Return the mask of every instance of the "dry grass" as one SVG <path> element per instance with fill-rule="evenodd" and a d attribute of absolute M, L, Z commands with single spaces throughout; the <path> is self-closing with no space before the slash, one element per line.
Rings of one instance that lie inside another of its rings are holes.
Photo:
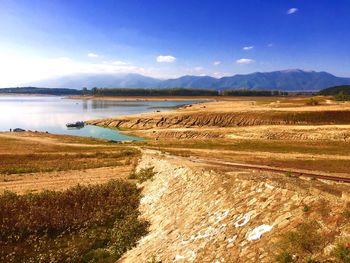
<path fill-rule="evenodd" d="M 152 141 L 147 144 L 153 148 L 158 149 L 182 156 L 195 156 L 207 158 L 216 158 L 222 160 L 252 164 L 272 166 L 283 168 L 300 169 L 316 171 L 349 174 L 350 168 L 350 162 L 349 158 L 350 152 L 350 148 L 348 143 L 334 142 L 326 142 L 321 144 L 316 142 L 275 141 L 251 140 L 233 140 L 213 139 L 211 140 L 187 140 L 167 141 Z"/>
<path fill-rule="evenodd" d="M 23 193 L 41 190 L 43 189 L 62 190 L 80 183 L 87 184 L 93 184 L 105 182 L 111 179 L 115 179 L 126 178 L 132 169 L 140 154 L 138 150 L 134 148 L 86 138 L 31 133 L 13 134 L 0 134 L 0 190 L 12 190 L 18 193 Z"/>
<path fill-rule="evenodd" d="M 130 158 L 135 157 L 138 153 L 138 151 L 131 149 L 130 150 L 124 149 L 117 150 L 119 151 L 103 152 L 94 150 L 83 153 L 79 151 L 75 153 L 74 149 L 69 152 L 49 153 L 13 154 L 0 154 L 0 174 L 12 174 L 29 173 L 46 172 L 59 171 L 76 170 L 123 165 L 130 162 Z"/>

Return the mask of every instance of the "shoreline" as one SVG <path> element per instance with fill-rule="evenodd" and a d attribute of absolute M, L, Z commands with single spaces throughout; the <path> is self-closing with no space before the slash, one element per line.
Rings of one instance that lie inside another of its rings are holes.
<path fill-rule="evenodd" d="M 122 101 L 120 100 L 127 101 L 182 101 L 201 100 L 218 100 L 221 98 L 218 96 L 212 96 L 214 97 L 206 96 L 148 96 L 96 96 L 83 96 L 77 95 L 78 96 L 73 95 L 75 96 L 66 96 L 63 98 L 67 99 L 88 100 L 99 100 Z"/>
<path fill-rule="evenodd" d="M 234 101 L 261 100 L 272 100 L 270 99 L 279 100 L 283 100 L 288 99 L 288 97 L 282 96 L 102 96 L 80 95 L 71 95 L 67 96 L 62 96 L 66 99 L 89 100 L 105 100 L 118 101 L 122 100 L 127 101 L 189 101 L 194 100 L 215 101 Z M 299 96 L 300 99 L 304 98 L 308 98 L 310 96 Z"/>

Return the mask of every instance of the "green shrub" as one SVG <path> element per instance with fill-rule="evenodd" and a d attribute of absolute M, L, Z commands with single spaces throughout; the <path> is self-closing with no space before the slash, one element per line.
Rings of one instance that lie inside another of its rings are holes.
<path fill-rule="evenodd" d="M 0 262 L 113 262 L 117 259 L 128 249 L 135 245 L 138 239 L 147 233 L 148 223 L 138 219 L 139 213 L 138 209 L 140 198 L 140 192 L 135 185 L 124 181 L 111 181 L 105 184 L 90 186 L 77 186 L 61 192 L 50 191 L 34 194 L 19 195 L 9 192 L 4 193 L 0 197 Z"/>
<path fill-rule="evenodd" d="M 345 218 L 350 219 L 350 209 L 347 209 L 342 212 L 344 213 L 342 213 Z"/>
<path fill-rule="evenodd" d="M 346 263 L 350 263 L 350 245 L 346 246 L 343 244 L 338 244 L 335 248 L 333 252 L 336 258 L 341 262 Z"/>
<path fill-rule="evenodd" d="M 154 174 L 155 176 L 154 167 L 150 167 L 148 168 L 143 168 L 138 172 L 134 171 L 130 174 L 128 178 L 131 179 L 136 179 L 140 181 L 141 183 L 153 178 Z"/>
<path fill-rule="evenodd" d="M 310 207 L 308 205 L 304 205 L 303 208 L 303 212 L 307 213 L 308 212 L 310 211 Z"/>
<path fill-rule="evenodd" d="M 336 96 L 335 94 L 335 98 L 334 96 L 335 100 L 340 101 L 349 101 L 350 99 L 350 95 L 344 94 L 344 92 L 343 91 L 339 92 Z"/>
<path fill-rule="evenodd" d="M 299 224 L 294 230 L 284 233 L 278 241 L 274 245 L 273 251 L 277 251 L 277 256 L 275 253 L 275 259 L 279 262 L 293 262 L 291 256 L 294 255 L 301 260 L 296 262 L 308 262 L 307 260 L 313 259 L 314 255 L 318 253 L 323 250 L 329 240 L 325 236 L 321 234 L 320 224 L 315 221 L 310 221 L 308 222 Z"/>
<path fill-rule="evenodd" d="M 290 253 L 286 251 L 282 251 L 281 253 L 276 256 L 276 262 L 283 263 L 292 263 L 293 261 L 293 257 Z"/>

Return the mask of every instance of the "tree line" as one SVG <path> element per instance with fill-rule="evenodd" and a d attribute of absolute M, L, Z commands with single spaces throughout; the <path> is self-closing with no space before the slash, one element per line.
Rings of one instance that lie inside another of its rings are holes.
<path fill-rule="evenodd" d="M 89 90 L 84 87 L 83 92 L 84 95 L 103 96 L 284 96 L 288 95 L 288 92 L 272 90 L 224 90 L 222 91 L 206 89 L 175 88 L 163 89 L 147 89 L 135 88 L 131 89 L 127 88 L 93 88 Z"/>

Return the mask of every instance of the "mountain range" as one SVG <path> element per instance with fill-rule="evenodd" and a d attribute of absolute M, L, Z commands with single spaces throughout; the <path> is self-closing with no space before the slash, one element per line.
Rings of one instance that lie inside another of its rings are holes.
<path fill-rule="evenodd" d="M 90 88 L 94 87 L 105 88 L 174 88 L 178 87 L 187 88 L 200 88 L 221 90 L 230 89 L 249 89 L 270 90 L 293 91 L 317 91 L 331 86 L 344 85 L 350 84 L 350 78 L 337 77 L 329 73 L 325 72 L 308 71 L 297 69 L 268 72 L 258 72 L 244 75 L 240 74 L 232 76 L 217 78 L 206 76 L 183 76 L 178 78 L 163 80 L 145 76 L 138 74 L 82 74 L 66 76 L 25 84 L 32 86 L 54 88 L 75 88 L 80 89 L 84 87 Z"/>

